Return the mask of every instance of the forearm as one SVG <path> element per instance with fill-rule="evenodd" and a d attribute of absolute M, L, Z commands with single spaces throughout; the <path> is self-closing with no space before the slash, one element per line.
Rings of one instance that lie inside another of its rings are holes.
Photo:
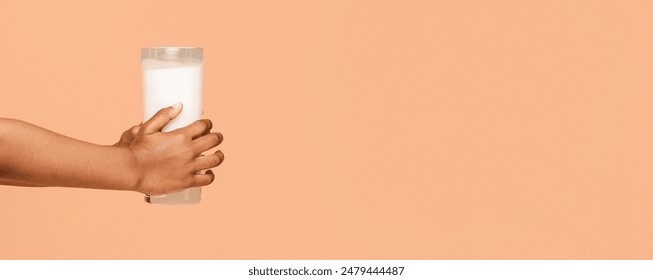
<path fill-rule="evenodd" d="M 35 185 L 45 185 L 105 189 L 132 190 L 137 186 L 139 178 L 132 153 L 128 148 L 96 145 L 70 138 L 22 121 L 7 119 L 0 119 L 0 177 L 8 181 L 26 182 Z"/>
<path fill-rule="evenodd" d="M 33 183 L 15 180 L 8 179 L 4 178 L 0 178 L 0 185 L 20 186 L 39 187 L 45 187 L 46 185 L 37 184 Z"/>

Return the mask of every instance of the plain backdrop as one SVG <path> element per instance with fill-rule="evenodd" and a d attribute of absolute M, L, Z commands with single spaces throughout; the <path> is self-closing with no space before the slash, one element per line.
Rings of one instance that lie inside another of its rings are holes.
<path fill-rule="evenodd" d="M 182 45 L 204 47 L 204 114 L 224 136 L 225 163 L 215 170 L 218 179 L 203 191 L 203 200 L 199 205 L 172 207 L 146 204 L 139 193 L 75 189 L 0 187 L 0 259 L 42 259 L 434 259 L 630 259 L 653 258 L 653 2 L 649 1 L 202 1 L 55 1 L 7 0 L 0 3 L 0 117 L 21 119 L 75 138 L 99 144 L 113 144 L 124 130 L 142 121 L 140 49 L 147 46 Z"/>

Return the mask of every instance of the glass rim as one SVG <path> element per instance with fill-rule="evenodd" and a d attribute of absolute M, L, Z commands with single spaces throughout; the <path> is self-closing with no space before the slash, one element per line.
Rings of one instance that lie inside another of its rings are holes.
<path fill-rule="evenodd" d="M 196 59 L 200 61 L 203 59 L 203 48 L 199 47 L 181 46 L 157 46 L 155 47 L 146 47 L 141 49 L 141 62 L 145 59 L 156 58 L 162 58 L 169 55 L 176 56 L 180 55 L 188 59 Z"/>
<path fill-rule="evenodd" d="M 145 47 L 141 49 L 144 50 L 168 50 L 185 49 L 183 50 L 192 49 L 202 49 L 201 47 L 185 46 L 155 46 L 153 47 Z"/>

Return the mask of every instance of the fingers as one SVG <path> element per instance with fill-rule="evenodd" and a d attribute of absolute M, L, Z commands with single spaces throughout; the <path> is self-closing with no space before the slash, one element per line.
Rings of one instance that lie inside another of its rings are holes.
<path fill-rule="evenodd" d="M 211 184 L 215 179 L 215 176 L 211 170 L 207 170 L 206 174 L 197 174 L 193 176 L 193 184 L 192 182 L 193 187 L 197 187 L 204 186 Z"/>
<path fill-rule="evenodd" d="M 194 139 L 200 137 L 204 135 L 207 135 L 212 127 L 212 123 L 210 120 L 206 119 L 202 119 L 196 121 L 185 127 L 180 128 L 175 131 L 179 131 L 178 132 L 190 135 Z"/>
<path fill-rule="evenodd" d="M 166 125 L 173 119 L 178 116 L 182 109 L 182 105 L 180 102 L 169 107 L 164 108 L 158 111 L 153 117 L 148 120 L 142 125 L 142 129 L 145 135 L 150 134 L 157 132 L 160 132 L 163 128 Z"/>
<path fill-rule="evenodd" d="M 224 154 L 219 150 L 214 153 L 214 154 L 203 156 L 196 158 L 194 162 L 195 166 L 194 170 L 198 171 L 213 168 L 219 166 L 224 160 Z"/>
<path fill-rule="evenodd" d="M 200 137 L 193 141 L 193 150 L 195 154 L 199 154 L 212 148 L 217 146 L 218 145 L 223 141 L 223 137 L 221 133 L 210 133 L 206 135 L 201 137 Z"/>

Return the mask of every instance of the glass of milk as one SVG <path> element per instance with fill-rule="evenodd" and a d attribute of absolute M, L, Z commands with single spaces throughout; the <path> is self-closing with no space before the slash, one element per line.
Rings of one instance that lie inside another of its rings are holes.
<path fill-rule="evenodd" d="M 153 47 L 141 49 L 141 59 L 143 82 L 144 121 L 148 120 L 159 110 L 179 102 L 183 104 L 182 113 L 164 127 L 162 131 L 166 132 L 186 126 L 201 118 L 203 113 L 202 106 L 203 49 L 195 47 Z M 176 193 L 154 196 L 146 195 L 144 201 L 155 204 L 189 204 L 198 203 L 201 198 L 201 190 L 198 186 Z"/>

